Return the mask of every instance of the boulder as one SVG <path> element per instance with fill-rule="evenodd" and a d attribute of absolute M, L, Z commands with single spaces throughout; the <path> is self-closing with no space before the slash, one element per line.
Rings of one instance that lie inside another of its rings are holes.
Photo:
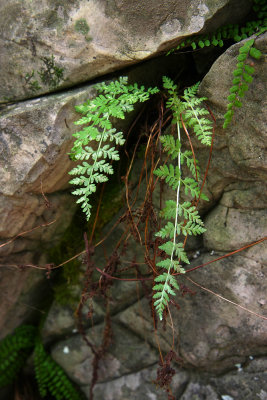
<path fill-rule="evenodd" d="M 207 29 L 213 30 L 226 23 L 241 21 L 251 9 L 251 0 L 244 1 L 241 8 L 238 0 L 196 1 L 185 0 L 182 4 L 172 0 L 165 1 L 147 0 L 141 3 L 137 0 L 104 1 L 100 0 L 73 0 L 69 2 L 48 0 L 28 1 L 21 3 L 16 0 L 2 1 L 0 14 L 1 80 L 0 102 L 9 102 L 28 98 L 60 89 L 73 86 L 91 79 L 139 62 L 150 57 L 155 56 L 175 46 L 180 39 Z"/>

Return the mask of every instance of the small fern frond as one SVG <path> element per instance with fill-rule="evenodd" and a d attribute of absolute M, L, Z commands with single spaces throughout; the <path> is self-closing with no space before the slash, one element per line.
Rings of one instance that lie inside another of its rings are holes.
<path fill-rule="evenodd" d="M 210 146 L 211 145 L 212 127 L 212 122 L 208 119 L 202 116 L 208 115 L 210 113 L 206 109 L 200 106 L 206 99 L 205 97 L 199 98 L 195 97 L 199 86 L 199 82 L 191 88 L 186 89 L 184 94 L 185 95 L 181 97 L 185 100 L 186 110 L 184 116 L 184 120 L 188 127 L 192 127 L 197 137 L 202 144 Z"/>
<path fill-rule="evenodd" d="M 154 174 L 161 178 L 161 179 L 165 179 L 166 183 L 174 190 L 177 189 L 181 179 L 180 178 L 180 171 L 178 167 L 175 167 L 171 164 L 167 165 L 166 163 L 164 166 L 160 166 L 159 168 L 154 171 Z"/>
<path fill-rule="evenodd" d="M 257 60 L 262 56 L 261 51 L 252 46 L 254 46 L 255 39 L 253 38 L 244 43 L 244 44 L 239 50 L 239 54 L 237 58 L 238 62 L 236 68 L 233 72 L 234 79 L 232 80 L 233 85 L 230 89 L 230 94 L 227 98 L 229 102 L 227 106 L 227 111 L 224 115 L 224 121 L 223 128 L 226 129 L 229 125 L 234 115 L 234 109 L 242 107 L 242 103 L 241 99 L 244 97 L 245 93 L 248 89 L 253 80 L 253 76 L 252 76 L 255 71 L 254 67 L 250 65 L 245 63 L 249 55 L 250 56 Z"/>
<path fill-rule="evenodd" d="M 0 387 L 3 387 L 12 383 L 21 369 L 23 368 L 27 359 L 33 350 L 35 337 L 38 330 L 34 327 L 29 325 L 23 325 L 15 329 L 14 333 L 9 335 L 4 339 L 0 343 Z"/>
<path fill-rule="evenodd" d="M 85 162 L 81 165 L 72 169 L 69 174 L 81 176 L 71 180 L 69 183 L 83 187 L 72 192 L 75 195 L 80 196 L 76 203 L 81 203 L 81 207 L 86 214 L 88 220 L 91 214 L 91 206 L 89 200 L 90 195 L 96 191 L 96 184 L 108 181 L 108 175 L 113 174 L 113 169 L 110 163 L 106 161 L 108 159 L 114 161 L 119 160 L 119 151 L 114 147 L 110 146 L 107 142 L 115 142 L 116 146 L 123 145 L 125 141 L 122 132 L 118 132 L 112 127 L 111 118 L 124 119 L 126 113 L 133 110 L 133 105 L 138 102 L 143 102 L 149 99 L 149 96 L 158 92 L 158 88 L 150 88 L 146 90 L 143 85 L 139 88 L 137 84 L 132 85 L 128 85 L 127 77 L 121 77 L 118 81 L 113 81 L 108 84 L 102 83 L 94 85 L 99 94 L 93 99 L 86 102 L 82 105 L 76 107 L 76 111 L 85 115 L 74 124 L 79 125 L 88 125 L 81 130 L 73 135 L 76 139 L 70 154 L 72 160 L 77 161 L 91 161 L 91 165 Z M 93 141 L 97 144 L 97 149 L 87 145 Z"/>
<path fill-rule="evenodd" d="M 169 156 L 170 154 L 172 159 L 178 158 L 177 157 L 180 151 L 181 145 L 179 141 L 174 139 L 175 138 L 171 135 L 164 135 L 160 137 L 160 140 L 163 145 L 164 151 L 168 153 Z"/>
<path fill-rule="evenodd" d="M 193 51 L 199 48 L 201 49 L 205 47 L 216 46 L 223 47 L 226 40 L 233 40 L 236 42 L 238 42 L 262 31 L 266 28 L 266 19 L 267 15 L 266 0 L 254 0 L 254 4 L 253 9 L 256 14 L 255 20 L 248 21 L 244 25 L 234 24 L 228 24 L 219 28 L 214 32 L 207 34 L 192 36 L 186 39 L 179 43 L 177 47 L 170 50 L 167 54 L 167 56 L 171 54 L 176 51 L 187 49 L 191 47 Z"/>
<path fill-rule="evenodd" d="M 199 83 L 190 88 L 186 89 L 183 96 L 179 97 L 177 93 L 177 87 L 170 78 L 163 77 L 163 86 L 168 91 L 169 99 L 166 104 L 171 110 L 173 114 L 173 122 L 175 122 L 177 127 L 177 140 L 171 135 L 165 135 L 160 138 L 164 150 L 173 160 L 177 159 L 177 165 L 169 164 L 164 164 L 155 170 L 154 174 L 165 181 L 176 193 L 176 201 L 172 200 L 167 200 L 166 205 L 159 214 L 169 221 L 155 235 L 166 241 L 158 247 L 166 255 L 163 255 L 164 259 L 157 262 L 156 266 L 160 269 L 159 274 L 155 279 L 154 292 L 153 296 L 155 308 L 161 320 L 163 319 L 163 313 L 170 300 L 170 296 L 175 296 L 175 290 L 179 290 L 179 286 L 173 275 L 174 272 L 185 273 L 181 263 L 190 264 L 182 242 L 176 242 L 177 236 L 181 234 L 185 236 L 202 234 L 205 230 L 204 225 L 195 207 L 189 202 L 180 203 L 180 193 L 181 185 L 184 186 L 185 194 L 194 198 L 205 197 L 200 191 L 198 182 L 193 178 L 186 177 L 182 179 L 181 172 L 181 167 L 185 162 L 191 173 L 195 177 L 199 169 L 197 160 L 195 160 L 191 151 L 187 150 L 183 152 L 181 150 L 181 139 L 180 130 L 182 126 L 186 130 L 192 128 L 201 142 L 207 145 L 211 145 L 212 123 L 205 117 L 208 113 L 201 105 L 205 98 L 197 98 L 196 95 L 198 89 Z M 179 217 L 183 220 L 178 222 Z"/>
<path fill-rule="evenodd" d="M 34 363 L 36 378 L 38 385 L 39 390 L 41 397 L 46 397 L 47 395 L 51 395 L 57 400 L 82 400 L 83 396 L 78 392 L 65 373 L 61 367 L 46 353 L 42 343 L 41 343 L 40 339 L 36 339 L 36 342 L 34 352 Z"/>

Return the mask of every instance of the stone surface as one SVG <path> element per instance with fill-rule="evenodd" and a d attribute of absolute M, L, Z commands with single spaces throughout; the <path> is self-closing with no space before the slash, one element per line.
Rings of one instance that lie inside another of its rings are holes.
<path fill-rule="evenodd" d="M 0 340 L 13 331 L 15 328 L 23 323 L 31 323 L 35 324 L 45 313 L 45 307 L 47 307 L 46 298 L 49 294 L 49 288 L 46 284 L 44 274 L 38 271 L 29 269 L 25 271 L 13 267 L 5 268 L 0 268 L 0 297 L 1 301 L 0 316 L 1 325 L 0 336 Z M 23 257 L 20 256 L 20 262 L 23 262 Z"/>
<path fill-rule="evenodd" d="M 7 102 L 27 98 L 77 84 L 135 63 L 165 51 L 175 45 L 179 39 L 206 29 L 213 30 L 226 23 L 240 21 L 250 10 L 251 0 L 244 1 L 241 8 L 238 0 L 194 1 L 187 0 L 179 4 L 174 0 L 163 1 L 149 0 L 140 2 L 136 0 L 105 1 L 101 0 L 81 0 L 63 1 L 41 0 L 35 1 L 1 0 L 0 24 L 1 70 L 1 89 L 0 102 Z"/>
<path fill-rule="evenodd" d="M 48 255 L 49 250 L 58 244 L 71 221 L 76 208 L 75 202 L 70 194 L 65 191 L 69 179 L 68 172 L 71 168 L 71 163 L 67 154 L 71 147 L 72 139 L 72 133 L 76 130 L 73 121 L 78 118 L 73 107 L 95 93 L 90 85 L 87 88 L 35 100 L 23 102 L 13 106 L 6 107 L 1 113 L 0 126 L 1 131 L 0 180 L 1 185 L 0 204 L 1 217 L 0 226 L 0 236 L 2 244 L 0 250 L 1 274 L 1 281 L 4 288 L 0 295 L 1 309 L 1 334 L 7 334 L 29 317 L 30 310 L 38 309 L 38 299 L 44 297 L 48 286 L 44 279 L 44 273 L 40 270 L 38 280 L 43 282 L 43 295 L 40 291 L 40 282 L 36 285 L 34 293 L 31 282 L 35 282 L 35 274 L 28 270 L 23 272 L 18 269 L 20 265 L 42 265 L 53 262 Z M 32 296 L 28 303 L 22 300 L 27 293 Z M 24 232 L 20 237 L 15 237 Z"/>
<path fill-rule="evenodd" d="M 100 363 L 99 380 L 95 388 L 95 400 L 166 399 L 166 393 L 158 390 L 154 383 L 159 359 L 158 342 L 164 357 L 172 346 L 182 361 L 174 366 L 178 371 L 173 382 L 173 393 L 179 400 L 225 400 L 254 399 L 266 400 L 266 363 L 267 337 L 266 322 L 267 312 L 266 289 L 266 246 L 264 242 L 244 251 L 201 268 L 179 279 L 181 290 L 174 299 L 178 307 L 171 307 L 172 318 L 167 319 L 166 327 L 158 323 L 156 337 L 151 312 L 151 299 L 144 289 L 132 282 L 116 282 L 110 291 L 114 301 L 110 303 L 113 332 L 111 345 Z M 184 13 L 184 8 L 169 1 L 167 16 L 164 7 L 160 8 L 158 3 L 143 3 L 141 9 L 137 9 L 136 2 L 106 2 L 86 1 L 59 4 L 27 1 L 23 4 L 13 1 L 1 6 L 6 10 L 0 18 L 6 18 L 0 29 L 13 37 L 4 36 L 9 46 L 4 47 L 4 63 L 14 63 L 14 49 L 20 48 L 14 68 L 4 64 L 3 96 L 10 95 L 12 99 L 23 98 L 70 86 L 153 55 L 169 46 L 182 36 L 225 21 L 231 13 L 234 19 L 240 10 L 240 1 L 195 3 L 188 7 L 186 17 L 180 21 L 179 12 Z M 3 217 L 0 223 L 1 238 L 3 242 L 23 231 L 56 220 L 53 224 L 41 227 L 1 248 L 1 267 L 0 300 L 1 304 L 0 321 L 2 338 L 22 322 L 38 319 L 35 315 L 43 312 L 39 301 L 46 296 L 43 272 L 17 269 L 20 264 L 44 264 L 48 261 L 45 253 L 60 240 L 74 213 L 74 202 L 67 190 L 68 174 L 71 164 L 66 154 L 70 148 L 76 115 L 73 107 L 95 93 L 90 85 L 72 91 L 4 107 L 0 123 L 2 131 L 0 156 L 3 167 L 0 173 L 1 193 L 0 207 Z M 217 120 L 214 149 L 206 190 L 211 202 L 201 208 L 205 213 L 206 231 L 203 242 L 194 242 L 191 247 L 194 257 L 190 267 L 199 266 L 266 235 L 266 174 L 266 118 L 264 113 L 266 72 L 264 58 L 255 62 L 255 78 L 245 98 L 243 108 L 237 110 L 233 122 L 226 131 L 221 129 L 237 54 L 241 44 L 236 44 L 227 50 L 214 64 L 201 85 L 201 94 L 206 95 Z M 53 304 L 43 329 L 43 337 L 52 347 L 52 356 L 81 387 L 89 398 L 89 387 L 92 375 L 93 353 L 76 331 L 74 314 L 71 309 Z M 86 334 L 96 347 L 100 345 L 106 304 L 100 299 L 95 299 L 95 311 L 93 327 L 89 327 L 90 320 L 86 320 Z M 112 240 L 99 246 L 95 256 L 98 266 L 103 267 L 114 245 L 127 226 L 122 224 L 112 234 Z M 122 268 L 133 261 L 143 263 L 144 253 L 133 239 L 124 250 Z M 58 77 L 48 75 L 45 69 L 49 60 L 64 70 L 64 78 L 59 80 L 61 70 L 57 70 Z M 207 163 L 207 151 L 198 146 L 198 156 L 202 167 Z M 34 79 L 40 80 L 46 74 L 47 83 L 33 93 Z M 147 14 L 147 7 L 154 12 L 153 27 L 143 22 Z M 256 46 L 266 53 L 266 35 L 256 39 Z M 145 182 L 140 187 L 140 195 L 145 194 Z M 159 191 L 155 191 L 155 202 L 159 203 Z M 136 174 L 133 178 L 132 190 L 138 179 Z M 135 205 L 143 204 L 142 195 Z M 35 18 L 42 35 L 40 40 Z M 246 13 L 247 2 L 241 11 Z M 118 46 L 118 38 L 124 36 Z M 110 229 L 109 224 L 102 233 Z"/>
<path fill-rule="evenodd" d="M 156 378 L 156 366 L 155 366 L 141 370 L 132 374 L 125 375 L 118 379 L 115 379 L 105 383 L 96 385 L 94 392 L 94 398 L 97 400 L 101 400 L 104 398 L 108 400 L 118 400 L 116 399 L 126 400 L 130 399 L 137 400 L 141 399 L 144 400 L 164 400 L 168 397 L 166 393 L 155 386 L 154 381 Z M 186 372 L 181 372 L 174 376 L 172 384 L 172 390 L 177 396 L 183 391 L 188 379 Z M 89 388 L 84 388 L 84 392 L 88 397 Z"/>
<path fill-rule="evenodd" d="M 187 387 L 180 400 L 219 400 L 219 398 L 216 393 L 210 385 L 202 385 L 198 383 L 191 382 Z"/>
<path fill-rule="evenodd" d="M 245 365 L 236 365 L 236 371 L 227 374 L 221 377 L 211 378 L 210 383 L 221 397 L 218 397 L 223 400 L 236 400 L 240 399 L 255 400 L 267 400 L 267 386 L 266 382 L 267 374 L 267 362 L 266 357 L 259 359 L 255 359 L 251 355 L 246 361 Z"/>
<path fill-rule="evenodd" d="M 145 344 L 141 339 L 126 328 L 116 323 L 112 328 L 112 339 L 110 347 L 100 362 L 98 374 L 99 377 L 98 382 L 108 381 L 129 373 L 140 370 L 156 363 L 158 358 L 157 352 L 149 344 Z M 80 334 L 60 342 L 52 348 L 52 354 L 53 357 L 65 370 L 71 378 L 81 385 L 90 385 L 92 376 L 92 367 L 93 355 L 91 350 L 84 341 Z M 93 327 L 86 331 L 86 335 L 89 341 L 97 348 L 101 345 L 104 326 L 102 324 Z"/>

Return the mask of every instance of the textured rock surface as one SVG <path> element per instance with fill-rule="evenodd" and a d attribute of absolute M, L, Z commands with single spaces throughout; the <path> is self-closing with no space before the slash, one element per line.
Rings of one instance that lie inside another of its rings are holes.
<path fill-rule="evenodd" d="M 113 300 L 109 302 L 113 333 L 111 345 L 100 362 L 99 380 L 95 388 L 95 400 L 166 399 L 166 394 L 155 387 L 159 357 L 158 342 L 164 355 L 173 347 L 181 360 L 172 384 L 173 394 L 179 400 L 266 400 L 267 393 L 266 380 L 267 323 L 254 313 L 267 317 L 266 285 L 266 244 L 262 243 L 231 257 L 223 259 L 180 278 L 182 291 L 175 297 L 181 309 L 172 308 L 172 320 L 168 319 L 165 330 L 159 323 L 155 334 L 147 289 L 134 282 L 116 282 L 108 293 Z M 180 37 L 194 33 L 206 27 L 212 29 L 247 12 L 250 2 L 241 5 L 238 1 L 201 1 L 179 4 L 170 0 L 162 4 L 157 2 L 95 1 L 52 2 L 47 0 L 20 3 L 13 0 L 2 5 L 1 21 L 3 57 L 0 62 L 3 72 L 2 101 L 26 98 L 69 86 L 137 62 L 171 46 Z M 52 225 L 41 227 L 1 248 L 1 266 L 5 263 L 6 267 L 0 270 L 1 338 L 22 322 L 33 321 L 43 311 L 40 300 L 46 296 L 43 272 L 18 269 L 23 264 L 44 264 L 48 262 L 46 254 L 61 238 L 72 218 L 75 207 L 67 189 L 68 171 L 71 167 L 67 154 L 70 148 L 75 118 L 74 106 L 95 93 L 90 85 L 73 90 L 5 107 L 1 117 L 1 160 L 0 238 L 5 241 L 21 232 L 56 220 Z M 225 132 L 221 127 L 240 43 L 226 51 L 214 64 L 202 83 L 201 94 L 206 95 L 217 120 L 213 155 L 206 190 L 211 200 L 204 210 L 207 230 L 202 241 L 191 242 L 190 248 L 195 254 L 191 267 L 209 262 L 226 253 L 266 236 L 266 197 L 267 193 L 265 92 L 266 68 L 264 57 L 258 61 L 248 60 L 255 63 L 255 79 L 246 95 L 243 108 L 236 111 L 234 121 Z M 53 357 L 82 388 L 89 399 L 93 354 L 77 332 L 73 309 L 53 304 L 43 328 L 43 338 L 51 347 Z M 90 305 L 84 308 L 85 333 L 95 346 L 100 346 L 106 302 L 102 299 L 94 299 L 95 320 L 85 319 Z M 101 269 L 116 242 L 126 228 L 122 223 L 111 235 L 111 240 L 98 248 L 94 258 Z M 142 263 L 144 251 L 131 239 L 123 255 L 126 268 L 132 260 Z M 207 151 L 199 147 L 196 152 L 202 166 L 206 165 Z M 256 45 L 266 55 L 266 35 L 256 39 Z M 152 64 L 139 68 L 139 75 L 152 75 Z M 133 173 L 131 190 L 139 178 Z M 159 191 L 155 191 L 155 200 L 159 204 Z M 251 314 L 231 301 L 251 310 Z M 201 56 L 194 56 L 196 61 L 201 63 Z M 144 183 L 139 194 L 144 194 Z M 202 65 L 196 69 L 203 71 Z"/>
<path fill-rule="evenodd" d="M 67 173 L 71 166 L 67 153 L 71 147 L 71 136 L 75 128 L 73 122 L 77 117 L 74 110 L 74 105 L 81 102 L 94 93 L 91 87 L 87 88 L 36 100 L 23 102 L 18 105 L 6 107 L 1 113 L 0 126 L 1 131 L 0 180 L 1 184 L 0 205 L 1 216 L 0 227 L 0 237 L 3 244 L 22 232 L 34 230 L 0 247 L 0 254 L 1 266 L 6 265 L 1 270 L 1 283 L 5 289 L 1 291 L 0 297 L 1 307 L 1 335 L 4 335 L 22 322 L 38 303 L 37 299 L 45 295 L 47 284 L 44 284 L 43 294 L 40 291 L 40 283 L 44 278 L 43 272 L 39 272 L 39 282 L 36 286 L 36 295 L 33 295 L 33 290 L 36 272 L 18 270 L 18 265 L 41 265 L 51 261 L 47 255 L 47 251 L 59 242 L 65 230 L 70 224 L 76 207 L 71 195 L 63 191 L 66 187 L 69 178 Z M 24 297 L 29 291 L 32 295 L 32 299 L 25 303 Z"/>
<path fill-rule="evenodd" d="M 207 27 L 214 29 L 228 22 L 235 22 L 243 18 L 248 12 L 251 4 L 250 0 L 243 1 L 241 8 L 238 0 L 194 1 L 187 0 L 180 4 L 173 0 L 164 1 L 148 0 L 140 2 L 136 0 L 105 1 L 101 0 L 81 0 L 63 1 L 43 0 L 33 1 L 2 0 L 0 4 L 1 10 L 0 15 L 1 77 L 0 102 L 4 102 L 27 98 L 53 91 L 57 88 L 68 87 L 132 64 L 170 48 L 182 37 L 196 33 Z"/>

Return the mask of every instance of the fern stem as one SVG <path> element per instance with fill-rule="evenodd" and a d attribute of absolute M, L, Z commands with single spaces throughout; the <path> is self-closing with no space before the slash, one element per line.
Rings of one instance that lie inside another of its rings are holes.
<path fill-rule="evenodd" d="M 176 234 L 178 221 L 179 209 L 180 188 L 181 184 L 181 179 L 179 179 L 179 181 L 176 194 L 176 208 L 175 223 L 174 228 L 173 245 L 171 257 L 171 262 L 167 272 L 167 277 L 165 281 L 160 300 L 160 303 L 162 303 L 164 293 L 166 292 L 169 280 L 170 273 L 172 266 L 176 242 Z M 179 147 L 178 156 L 178 166 L 180 172 L 181 170 L 181 147 Z M 177 122 L 177 130 L 179 143 L 181 143 L 180 131 L 179 120 Z M 163 318 L 162 314 L 160 314 L 160 320 L 164 319 Z"/>
<path fill-rule="evenodd" d="M 89 175 L 88 182 L 90 183 L 92 175 L 94 171 L 94 168 L 97 162 L 98 158 L 99 150 L 100 150 L 103 139 L 106 129 L 106 127 L 102 133 L 101 138 L 99 142 L 98 148 L 96 154 L 96 155 L 93 166 L 91 172 L 90 177 Z"/>

